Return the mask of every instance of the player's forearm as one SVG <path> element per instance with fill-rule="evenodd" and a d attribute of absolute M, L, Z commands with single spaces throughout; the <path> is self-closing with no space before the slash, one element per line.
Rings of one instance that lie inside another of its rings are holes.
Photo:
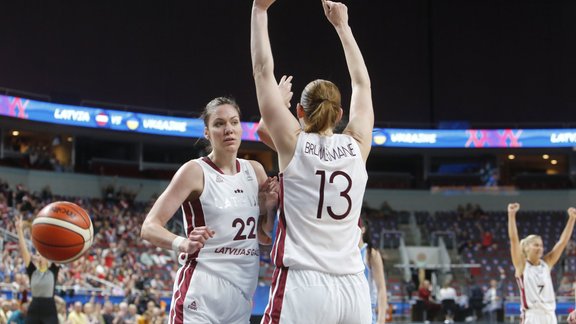
<path fill-rule="evenodd" d="M 263 119 L 261 118 L 258 124 L 257 133 L 261 142 L 262 142 L 273 150 L 276 151 L 273 141 L 271 137 L 268 129 Z"/>
<path fill-rule="evenodd" d="M 175 235 L 159 224 L 154 223 L 145 221 L 142 227 L 141 232 L 141 238 L 148 241 L 154 245 L 161 248 L 168 249 L 172 249 L 172 244 L 177 235 Z"/>
<path fill-rule="evenodd" d="M 386 291 L 385 290 L 383 291 L 379 291 L 377 300 L 378 304 L 378 323 L 384 323 L 385 321 L 387 310 L 388 304 Z"/>
<path fill-rule="evenodd" d="M 268 19 L 267 10 L 266 10 L 253 6 L 252 10 L 251 27 L 251 52 L 253 71 L 254 76 L 265 75 L 269 74 L 273 76 L 273 69 L 274 65 L 270 42 L 268 32 Z"/>
<path fill-rule="evenodd" d="M 518 232 L 516 222 L 516 214 L 514 213 L 509 212 L 508 215 L 508 233 L 510 240 L 518 240 Z"/>
<path fill-rule="evenodd" d="M 273 229 L 274 222 L 274 218 L 277 210 L 277 203 L 272 206 L 271 202 L 267 202 L 267 198 L 265 192 L 260 192 L 258 197 L 260 214 L 259 218 L 260 226 L 263 232 L 270 236 Z"/>
<path fill-rule="evenodd" d="M 274 219 L 276 214 L 277 208 L 273 208 L 271 209 L 267 209 L 265 214 L 260 217 L 264 217 L 264 221 L 262 224 L 262 229 L 267 235 L 271 237 L 272 235 L 273 228 L 274 224 Z"/>
<path fill-rule="evenodd" d="M 349 25 L 344 25 L 335 27 L 342 44 L 344 51 L 348 68 L 352 83 L 352 87 L 361 86 L 368 87 L 368 89 L 371 85 L 369 74 L 360 49 L 354 37 L 351 29 Z"/>
<path fill-rule="evenodd" d="M 560 237 L 559 242 L 562 246 L 562 250 L 563 250 L 571 238 L 574 227 L 575 222 L 575 218 L 571 217 L 570 216 L 565 227 Z"/>

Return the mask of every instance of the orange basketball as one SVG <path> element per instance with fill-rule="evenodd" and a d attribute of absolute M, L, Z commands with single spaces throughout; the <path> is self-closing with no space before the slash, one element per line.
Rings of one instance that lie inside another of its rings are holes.
<path fill-rule="evenodd" d="M 67 263 L 73 261 L 81 256 L 92 245 L 93 239 L 93 228 L 92 223 L 88 214 L 84 209 L 74 203 L 63 201 L 58 201 L 45 206 L 38 214 L 32 223 L 31 232 L 32 241 L 37 251 L 48 260 L 58 263 Z"/>

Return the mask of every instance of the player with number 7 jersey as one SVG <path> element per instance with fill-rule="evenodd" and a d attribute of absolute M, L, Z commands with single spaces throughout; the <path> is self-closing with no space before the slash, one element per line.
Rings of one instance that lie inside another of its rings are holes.
<path fill-rule="evenodd" d="M 521 300 L 521 323 L 526 324 L 557 324 L 556 307 L 556 299 L 551 276 L 551 270 L 559 260 L 572 234 L 576 220 L 576 209 L 571 207 L 567 210 L 569 218 L 559 239 L 549 252 L 544 255 L 544 244 L 541 236 L 534 234 L 529 235 L 521 240 L 519 238 L 516 219 L 516 215 L 520 208 L 520 203 L 509 203 L 508 208 L 508 228 L 511 256 L 515 271 L 515 277 L 520 290 Z"/>

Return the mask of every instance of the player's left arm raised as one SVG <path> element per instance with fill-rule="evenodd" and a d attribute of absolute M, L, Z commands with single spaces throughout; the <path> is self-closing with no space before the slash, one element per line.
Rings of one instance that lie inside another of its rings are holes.
<path fill-rule="evenodd" d="M 544 256 L 544 260 L 551 268 L 556 264 L 563 252 L 572 235 L 573 230 L 576 219 L 576 208 L 570 207 L 567 211 L 569 217 L 566 225 L 558 241 L 550 252 Z"/>

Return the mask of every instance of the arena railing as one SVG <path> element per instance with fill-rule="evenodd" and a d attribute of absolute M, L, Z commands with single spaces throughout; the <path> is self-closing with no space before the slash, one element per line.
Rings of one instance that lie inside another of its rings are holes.
<path fill-rule="evenodd" d="M 7 242 L 18 242 L 19 240 L 18 236 L 15 234 L 3 228 L 0 228 L 0 236 L 1 234 L 3 241 L 1 245 L 0 243 L 0 251 L 2 251 L 4 247 L 4 243 Z M 33 246 L 32 241 L 28 239 L 25 239 L 25 241 L 30 250 L 31 248 L 32 250 Z"/>

